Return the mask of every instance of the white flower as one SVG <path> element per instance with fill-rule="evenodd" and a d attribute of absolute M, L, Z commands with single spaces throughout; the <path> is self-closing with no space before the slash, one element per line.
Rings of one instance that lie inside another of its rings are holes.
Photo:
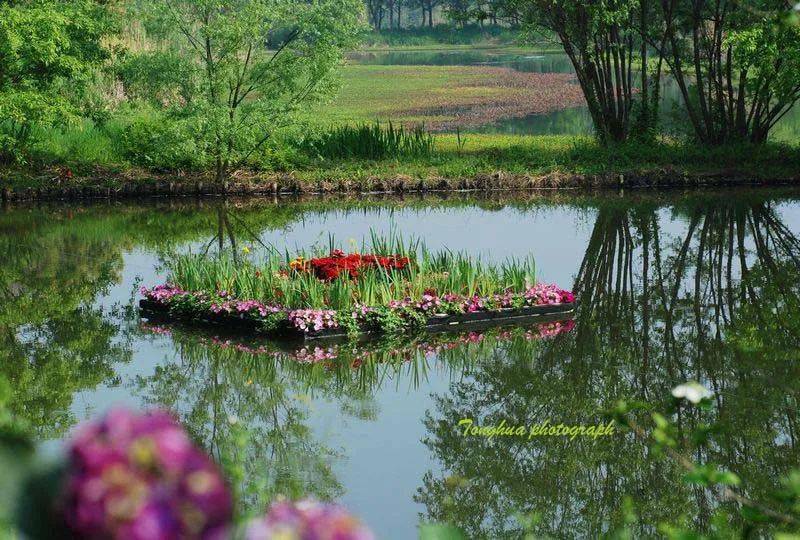
<path fill-rule="evenodd" d="M 679 399 L 684 398 L 694 404 L 699 403 L 703 398 L 708 398 L 713 394 L 709 390 L 699 383 L 694 381 L 689 381 L 689 382 L 679 385 L 672 389 L 672 394 L 674 397 Z"/>
<path fill-rule="evenodd" d="M 800 11 L 800 2 L 796 3 L 798 4 L 795 4 L 793 9 L 796 11 Z"/>

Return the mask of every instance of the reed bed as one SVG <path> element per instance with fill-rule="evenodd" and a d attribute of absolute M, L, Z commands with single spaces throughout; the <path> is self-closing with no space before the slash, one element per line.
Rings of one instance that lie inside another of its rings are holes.
<path fill-rule="evenodd" d="M 406 241 L 399 235 L 381 236 L 371 233 L 368 243 L 363 243 L 357 253 L 386 257 L 408 258 L 410 263 L 401 269 L 380 267 L 359 269 L 356 279 L 346 269 L 338 279 L 323 280 L 313 273 L 298 269 L 309 261 L 329 256 L 335 249 L 335 242 L 331 238 L 328 252 L 320 249 L 296 254 L 269 249 L 264 254 L 243 257 L 237 253 L 228 253 L 212 258 L 199 254 L 180 255 L 168 262 L 169 282 L 187 291 L 222 292 L 236 298 L 257 300 L 265 304 L 288 306 L 292 308 L 350 310 L 363 306 L 386 306 L 411 299 L 421 299 L 428 293 L 458 295 L 462 297 L 490 297 L 511 291 L 522 292 L 535 284 L 535 263 L 532 257 L 507 260 L 500 264 L 492 264 L 464 253 L 447 250 L 431 251 L 419 240 Z"/>
<path fill-rule="evenodd" d="M 421 125 L 408 128 L 397 126 L 390 122 L 386 125 L 377 122 L 373 124 L 349 125 L 339 126 L 310 139 L 306 144 L 306 151 L 327 159 L 349 159 L 353 158 L 380 159 L 401 157 L 430 157 L 434 150 L 434 136 Z"/>

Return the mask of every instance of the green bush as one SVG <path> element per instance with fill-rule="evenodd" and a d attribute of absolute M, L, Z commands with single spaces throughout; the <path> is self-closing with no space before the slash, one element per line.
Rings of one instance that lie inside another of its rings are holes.
<path fill-rule="evenodd" d="M 209 166 L 208 152 L 198 140 L 199 126 L 189 120 L 172 118 L 162 114 L 142 114 L 123 127 L 118 134 L 118 142 L 123 156 L 133 164 L 160 171 L 195 170 Z"/>
<path fill-rule="evenodd" d="M 36 142 L 33 153 L 33 158 L 35 162 L 51 165 L 66 165 L 73 168 L 84 169 L 99 166 L 111 166 L 123 164 L 124 160 L 108 132 L 91 121 L 86 120 L 56 129 L 37 128 L 34 135 Z"/>
<path fill-rule="evenodd" d="M 196 89 L 193 84 L 194 78 L 194 67 L 186 65 L 178 54 L 173 51 L 161 51 L 157 50 L 128 55 L 120 60 L 115 67 L 115 73 L 122 83 L 127 97 L 134 100 L 145 100 L 151 103 L 164 104 L 178 104 L 188 102 Z"/>

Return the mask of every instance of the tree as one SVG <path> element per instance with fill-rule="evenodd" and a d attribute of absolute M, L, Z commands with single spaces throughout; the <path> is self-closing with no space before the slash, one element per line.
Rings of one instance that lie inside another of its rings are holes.
<path fill-rule="evenodd" d="M 315 0 L 307 3 L 289 0 L 155 0 L 150 6 L 151 24 L 156 23 L 177 41 L 170 44 L 183 61 L 188 77 L 193 79 L 196 91 L 187 104 L 168 104 L 163 107 L 171 114 L 190 118 L 195 122 L 196 132 L 213 160 L 216 180 L 222 183 L 232 171 L 244 165 L 262 148 L 276 128 L 287 125 L 298 108 L 329 95 L 333 87 L 334 68 L 340 63 L 344 51 L 354 46 L 361 29 L 362 4 L 356 0 Z"/>
<path fill-rule="evenodd" d="M 385 5 L 383 0 L 366 0 L 365 5 L 369 22 L 373 29 L 377 31 L 380 30 L 383 22 Z"/>
<path fill-rule="evenodd" d="M 34 134 L 34 126 L 48 127 L 75 117 L 79 110 L 79 100 L 93 73 L 110 55 L 102 41 L 116 30 L 115 21 L 108 3 L 89 0 L 23 0 L 19 1 L 0 1 L 0 162 L 21 161 L 29 148 Z"/>
<path fill-rule="evenodd" d="M 506 5 L 510 12 L 516 11 L 518 17 L 528 25 L 552 31 L 558 38 L 571 61 L 582 89 L 599 139 L 604 143 L 627 140 L 631 135 L 639 135 L 652 130 L 656 117 L 652 111 L 657 110 L 658 94 L 661 72 L 661 59 L 651 68 L 648 62 L 646 40 L 656 11 L 648 0 L 637 1 L 615 0 L 600 2 L 561 0 L 517 0 Z M 639 72 L 641 93 L 635 89 L 635 75 Z"/>
<path fill-rule="evenodd" d="M 738 140 L 759 143 L 766 141 L 769 132 L 800 97 L 800 27 L 787 17 L 791 5 L 783 0 L 720 0 L 713 2 L 702 0 L 687 2 L 670 0 L 661 4 L 662 14 L 660 18 L 664 41 L 650 41 L 666 60 L 677 83 L 696 137 L 706 144 L 721 144 Z"/>
<path fill-rule="evenodd" d="M 424 26 L 426 21 L 426 12 L 427 14 L 427 23 L 429 27 L 433 27 L 433 11 L 438 4 L 439 4 L 439 0 L 419 0 L 419 4 L 422 11 L 422 15 L 421 26 Z"/>

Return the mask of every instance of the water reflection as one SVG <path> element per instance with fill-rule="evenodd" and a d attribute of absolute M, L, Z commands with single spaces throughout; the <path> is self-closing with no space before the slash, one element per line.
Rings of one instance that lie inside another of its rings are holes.
<path fill-rule="evenodd" d="M 4 253 L 0 269 L 0 377 L 8 383 L 11 394 L 4 397 L 9 410 L 31 425 L 37 435 L 43 438 L 61 437 L 76 420 L 70 408 L 75 393 L 105 382 L 116 385 L 115 364 L 129 360 L 129 349 L 125 340 L 116 341 L 117 327 L 110 315 L 92 304 L 93 299 L 119 278 L 122 260 L 116 241 L 95 227 L 85 227 L 80 215 L 66 212 L 57 217 L 55 224 L 40 221 L 37 214 L 19 213 L 4 217 L 0 231 L 0 253 Z"/>
<path fill-rule="evenodd" d="M 770 201 L 686 200 L 670 210 L 685 226 L 683 234 L 663 235 L 657 206 L 614 204 L 600 206 L 574 289 L 581 300 L 575 333 L 548 344 L 536 357 L 504 348 L 474 364 L 466 380 L 454 383 L 445 394 L 436 396 L 436 407 L 425 420 L 429 435 L 426 444 L 442 464 L 442 472 L 427 472 L 417 497 L 431 517 L 461 522 L 473 537 L 495 538 L 519 534 L 518 526 L 508 519 L 510 508 L 541 515 L 541 532 L 547 535 L 575 534 L 594 538 L 621 524 L 620 507 L 623 495 L 631 495 L 641 520 L 637 536 L 655 534 L 654 523 L 684 522 L 705 531 L 717 502 L 712 493 L 682 483 L 678 465 L 651 455 L 649 449 L 629 437 L 570 441 L 542 438 L 526 441 L 501 442 L 462 437 L 452 429 L 462 417 L 480 418 L 487 425 L 505 419 L 511 425 L 530 425 L 547 419 L 568 424 L 588 424 L 621 396 L 665 403 L 674 382 L 697 378 L 714 391 L 719 422 L 723 427 L 714 446 L 695 458 L 719 462 L 741 475 L 753 498 L 760 499 L 797 460 L 798 356 L 800 329 L 797 318 L 800 244 L 796 235 L 786 227 Z M 696 428 L 700 419 L 686 414 L 680 423 Z M 467 480 L 455 489 L 453 477 Z"/>
<path fill-rule="evenodd" d="M 412 537 L 418 516 L 459 522 L 474 537 L 517 536 L 513 511 L 538 511 L 543 534 L 595 536 L 619 525 L 621 496 L 630 494 L 640 517 L 639 536 L 651 536 L 658 521 L 685 521 L 705 528 L 719 503 L 714 494 L 685 485 L 676 466 L 625 436 L 569 440 L 539 438 L 532 441 L 465 439 L 456 427 L 462 417 L 529 425 L 536 422 L 592 423 L 620 396 L 660 402 L 677 383 L 696 378 L 714 390 L 721 430 L 707 455 L 738 473 L 758 500 L 797 459 L 800 250 L 797 191 L 754 191 L 558 195 L 477 198 L 465 195 L 436 198 L 190 202 L 133 206 L 21 207 L 0 212 L 0 329 L 1 373 L 11 384 L 6 406 L 32 423 L 41 438 L 57 440 L 92 407 L 102 409 L 120 398 L 138 405 L 163 404 L 175 409 L 199 441 L 218 457 L 234 456 L 245 465 L 236 485 L 253 506 L 277 492 L 342 499 L 385 537 Z M 345 239 L 374 227 L 424 235 L 429 244 L 496 256 L 533 252 L 546 279 L 568 285 L 572 277 L 581 302 L 573 328 L 548 326 L 452 336 L 427 336 L 303 349 L 180 328 L 141 328 L 132 293 L 139 281 L 151 284 L 163 278 L 158 263 L 172 252 L 275 244 L 280 249 L 327 240 L 327 230 Z M 694 426 L 700 419 L 684 415 L 680 422 Z"/>

